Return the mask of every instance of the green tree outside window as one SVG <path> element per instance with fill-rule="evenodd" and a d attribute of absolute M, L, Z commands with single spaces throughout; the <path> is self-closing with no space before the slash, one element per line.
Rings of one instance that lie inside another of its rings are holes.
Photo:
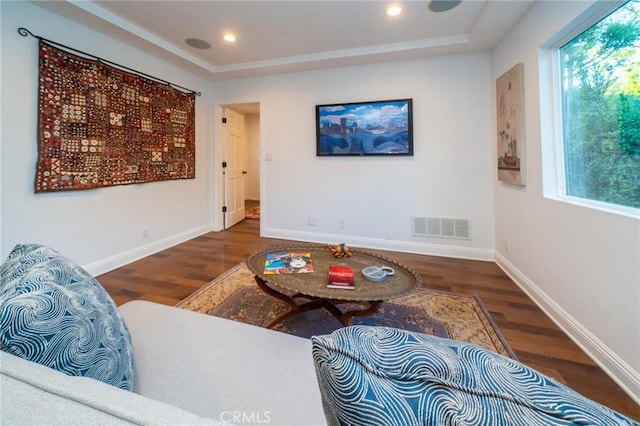
<path fill-rule="evenodd" d="M 636 208 L 640 207 L 640 0 L 631 0 L 560 48 L 562 71 L 562 84 L 564 144 L 566 188 L 567 195 Z"/>

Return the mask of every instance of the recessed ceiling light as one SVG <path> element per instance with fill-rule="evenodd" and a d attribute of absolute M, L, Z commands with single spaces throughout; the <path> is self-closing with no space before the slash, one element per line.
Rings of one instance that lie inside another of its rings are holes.
<path fill-rule="evenodd" d="M 235 42 L 236 40 L 236 39 L 235 35 L 231 34 L 232 33 L 228 33 L 223 36 L 223 39 L 228 42 Z"/>
<path fill-rule="evenodd" d="M 443 12 L 448 11 L 454 8 L 460 4 L 462 0 L 431 0 L 428 5 L 429 9 L 434 12 Z"/>
<path fill-rule="evenodd" d="M 395 5 L 388 8 L 387 7 L 386 14 L 389 16 L 396 16 L 402 13 L 402 8 L 399 6 Z"/>
<path fill-rule="evenodd" d="M 199 49 L 208 49 L 212 46 L 209 43 L 203 40 L 196 38 L 187 38 L 185 41 L 188 45 L 194 48 Z"/>

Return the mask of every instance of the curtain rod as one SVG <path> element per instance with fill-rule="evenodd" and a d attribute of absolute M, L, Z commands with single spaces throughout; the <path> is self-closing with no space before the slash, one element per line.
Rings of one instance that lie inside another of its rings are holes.
<path fill-rule="evenodd" d="M 50 44 L 85 56 L 93 59 L 99 62 L 105 63 L 118 68 L 128 71 L 174 88 L 180 89 L 187 92 L 196 94 L 197 96 L 201 96 L 201 93 L 167 81 L 116 63 L 79 50 L 53 41 L 34 34 L 24 27 L 20 27 L 17 31 L 21 36 L 26 37 L 29 35 L 40 40 Z"/>

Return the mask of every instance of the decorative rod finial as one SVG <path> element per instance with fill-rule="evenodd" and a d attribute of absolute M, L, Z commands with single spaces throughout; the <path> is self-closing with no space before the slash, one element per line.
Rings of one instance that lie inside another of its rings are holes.
<path fill-rule="evenodd" d="M 142 76 L 149 78 L 159 83 L 164 84 L 170 87 L 174 87 L 194 94 L 201 97 L 201 92 L 197 92 L 168 82 L 158 78 L 113 62 L 103 59 L 91 54 L 86 53 L 68 46 L 55 42 L 33 34 L 27 29 L 21 26 L 17 31 L 21 36 L 26 37 L 30 35 L 33 37 L 57 47 L 65 49 L 91 58 L 99 62 L 108 64 L 108 65 L 117 67 L 136 74 Z"/>
<path fill-rule="evenodd" d="M 36 37 L 27 29 L 23 27 L 19 27 L 17 31 L 21 36 L 26 37 L 29 35 Z"/>

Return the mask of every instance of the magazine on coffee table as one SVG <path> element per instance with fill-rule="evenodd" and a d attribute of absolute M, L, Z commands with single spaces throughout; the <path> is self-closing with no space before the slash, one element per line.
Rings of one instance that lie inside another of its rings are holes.
<path fill-rule="evenodd" d="M 264 267 L 264 274 L 284 274 L 307 273 L 312 273 L 314 270 L 310 252 L 277 252 L 273 253 L 267 253 L 266 255 Z"/>

